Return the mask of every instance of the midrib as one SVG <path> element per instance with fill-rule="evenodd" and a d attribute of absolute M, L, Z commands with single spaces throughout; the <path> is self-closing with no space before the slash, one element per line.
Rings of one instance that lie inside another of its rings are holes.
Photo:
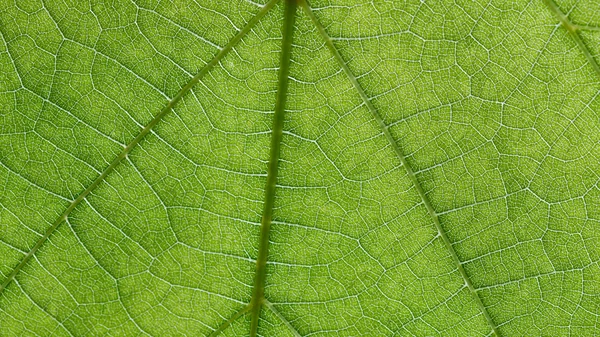
<path fill-rule="evenodd" d="M 293 32 L 295 24 L 295 18 L 297 5 L 296 0 L 285 0 L 285 7 L 281 58 L 278 79 L 278 85 L 273 122 L 267 178 L 265 189 L 265 198 L 261 224 L 260 238 L 254 285 L 251 302 L 250 304 L 252 312 L 250 331 L 250 337 L 254 337 L 257 335 L 259 318 L 261 309 L 265 301 L 264 293 L 266 277 L 266 265 L 268 256 L 269 238 L 274 203 L 278 169 L 280 148 L 283 132 L 283 128 L 285 105 L 287 94 L 289 69 L 291 53 L 291 45 Z"/>

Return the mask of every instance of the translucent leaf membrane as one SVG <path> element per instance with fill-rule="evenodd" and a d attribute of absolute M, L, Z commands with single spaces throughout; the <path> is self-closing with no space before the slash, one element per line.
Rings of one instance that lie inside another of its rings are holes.
<path fill-rule="evenodd" d="M 287 116 L 283 136 L 277 195 L 272 228 L 266 296 L 287 320 L 291 321 L 301 335 L 325 336 L 331 334 L 340 336 L 410 334 L 447 335 L 488 334 L 490 330 L 436 229 L 423 203 L 395 152 L 338 62 L 326 47 L 311 21 L 303 14 L 298 20 L 291 65 Z"/>
<path fill-rule="evenodd" d="M 599 76 L 582 49 L 543 2 L 416 2 L 393 9 L 393 4 L 356 4 L 312 1 L 316 16 L 324 22 L 336 45 L 402 148 L 440 219 L 441 224 L 483 303 L 502 335 L 587 335 L 597 333 L 598 303 L 598 236 L 592 232 L 599 222 L 591 200 L 597 192 L 600 148 L 598 110 Z M 577 3 L 574 17 L 589 17 L 590 2 Z M 598 55 L 592 39 L 595 32 L 580 32 L 592 55 Z M 398 18 L 398 28 L 390 32 L 389 17 Z M 560 4 L 566 14 L 572 5 Z M 371 25 L 360 24 L 367 19 Z"/>
<path fill-rule="evenodd" d="M 278 30 L 281 19 L 273 12 L 250 31 L 234 49 L 153 130 L 74 210 L 16 275 L 15 280 L 3 291 L 2 300 L 7 302 L 0 309 L 1 334 L 18 335 L 33 333 L 43 335 L 55 330 L 67 335 L 161 335 L 208 334 L 249 301 L 256 255 L 269 137 L 277 67 Z M 49 137 L 65 137 L 58 144 L 65 147 L 65 151 L 52 150 L 45 165 L 56 169 L 56 177 L 43 177 L 38 167 L 28 167 L 31 157 L 41 159 L 45 142 L 26 139 L 38 135 L 39 117 L 26 119 L 24 113 L 33 113 L 30 103 L 23 113 L 13 109 L 4 119 L 21 119 L 31 124 L 31 135 L 6 132 L 6 143 L 15 142 L 21 138 L 33 150 L 8 152 L 2 158 L 8 187 L 25 194 L 6 196 L 2 214 L 8 224 L 27 229 L 23 212 L 32 207 L 17 202 L 32 202 L 28 194 L 38 192 L 39 203 L 53 201 L 40 195 L 54 189 L 60 204 L 43 214 L 50 223 L 66 208 L 67 200 L 76 196 L 125 146 L 101 134 L 101 128 L 83 125 L 72 106 L 53 109 L 54 115 L 62 114 L 72 119 L 47 116 L 47 130 L 55 123 L 64 124 L 47 131 Z M 96 80 L 94 66 L 102 66 L 98 76 L 114 76 L 110 84 L 108 80 L 89 85 L 94 91 L 102 86 L 115 95 L 99 93 L 114 109 L 110 118 L 98 118 L 108 127 L 138 130 L 167 103 L 158 93 L 130 70 L 107 58 L 90 56 L 94 53 L 81 45 L 65 42 L 62 48 L 72 47 L 73 61 L 78 54 L 84 63 L 90 55 L 89 73 L 84 78 Z M 22 254 L 14 254 L 14 262 L 5 260 L 7 274 L 38 239 L 45 228 L 38 225 L 28 239 L 16 231 L 6 246 Z M 85 151 L 87 141 L 91 150 L 104 151 L 103 156 L 89 155 L 95 159 L 106 157 L 97 167 L 78 159 L 85 156 L 68 152 Z M 81 179 L 70 189 L 61 186 L 71 181 L 59 175 L 75 173 Z M 18 120 L 1 126 L 25 128 L 27 124 Z M 62 95 L 80 87 L 65 82 Z M 24 174 L 31 172 L 41 183 L 29 182 Z M 11 95 L 33 94 L 21 88 Z M 248 67 L 235 66 L 245 62 L 253 65 Z M 40 106 L 48 101 L 39 95 Z M 26 186 L 20 189 L 12 188 L 16 183 Z M 65 66 L 77 66 L 76 62 L 67 62 Z M 53 90 L 59 91 L 59 84 L 54 84 Z M 145 106 L 145 99 L 154 102 Z M 71 69 L 64 74 L 77 73 Z"/>
<path fill-rule="evenodd" d="M 555 3 L 560 10 L 564 13 L 568 13 L 569 20 L 573 23 L 578 25 L 587 26 L 593 29 L 600 26 L 600 18 L 596 15 L 591 15 L 591 13 L 595 13 L 600 9 L 600 5 L 596 1 L 590 0 L 575 1 L 571 0 L 557 0 Z"/>
<path fill-rule="evenodd" d="M 182 5 L 177 3 L 116 1 L 112 4 L 74 1 L 45 3 L 36 0 L 17 3 L 9 1 L 0 3 L 0 63 L 1 67 L 0 96 L 0 187 L 5 192 L 0 195 L 0 221 L 3 235 L 0 245 L 0 278 L 2 282 L 42 235 L 67 207 L 109 164 L 180 88 L 226 44 L 261 8 L 247 1 L 218 2 Z M 168 55 L 163 50 L 185 45 L 190 55 L 181 54 L 186 48 L 178 48 L 178 55 Z M 160 33 L 147 29 L 156 25 L 160 21 Z M 200 23 L 192 18 L 201 13 L 203 18 Z M 213 35 L 215 26 L 219 27 L 219 38 Z"/>
<path fill-rule="evenodd" d="M 258 319 L 257 336 L 591 336 L 599 333 L 600 291 L 600 204 L 599 33 L 596 1 L 367 1 L 315 0 L 298 2 L 286 93 L 279 80 L 285 0 L 262 7 L 266 1 L 40 1 L 0 2 L 0 285 L 0 336 L 30 336 L 138 335 L 145 336 L 249 336 Z M 265 277 L 265 298 L 252 298 L 277 93 L 287 95 Z"/>

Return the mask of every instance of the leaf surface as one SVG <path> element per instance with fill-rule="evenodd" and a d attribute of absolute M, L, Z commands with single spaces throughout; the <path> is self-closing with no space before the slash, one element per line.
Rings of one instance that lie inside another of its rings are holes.
<path fill-rule="evenodd" d="M 600 333 L 600 239 L 597 229 L 600 224 L 600 66 L 600 7 L 593 1 L 343 1 L 339 0 L 229 1 L 28 1 L 2 1 L 0 8 L 0 336 L 178 336 L 593 336 Z"/>

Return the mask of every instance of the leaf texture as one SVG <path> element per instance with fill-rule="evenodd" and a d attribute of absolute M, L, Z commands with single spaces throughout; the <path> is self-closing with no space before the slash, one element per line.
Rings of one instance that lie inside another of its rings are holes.
<path fill-rule="evenodd" d="M 600 188 L 600 26 L 599 5 L 593 0 L 472 1 L 210 0 L 93 0 L 87 1 L 9 0 L 0 5 L 0 336 L 496 336 L 595 336 L 600 334 Z"/>

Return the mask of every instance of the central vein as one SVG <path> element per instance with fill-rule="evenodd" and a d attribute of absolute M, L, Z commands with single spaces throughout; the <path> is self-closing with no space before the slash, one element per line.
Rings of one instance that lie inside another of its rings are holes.
<path fill-rule="evenodd" d="M 268 167 L 267 180 L 265 188 L 265 199 L 261 225 L 260 239 L 253 293 L 251 303 L 252 316 L 250 334 L 251 337 L 255 337 L 257 333 L 259 316 L 264 299 L 264 293 L 266 274 L 266 266 L 268 254 L 269 238 L 275 195 L 280 148 L 283 128 L 285 106 L 288 84 L 288 77 L 290 61 L 292 37 L 295 23 L 295 16 L 297 4 L 295 0 L 286 0 L 283 28 L 282 49 L 280 64 L 277 95 L 276 100 L 270 148 L 270 157 Z"/>

